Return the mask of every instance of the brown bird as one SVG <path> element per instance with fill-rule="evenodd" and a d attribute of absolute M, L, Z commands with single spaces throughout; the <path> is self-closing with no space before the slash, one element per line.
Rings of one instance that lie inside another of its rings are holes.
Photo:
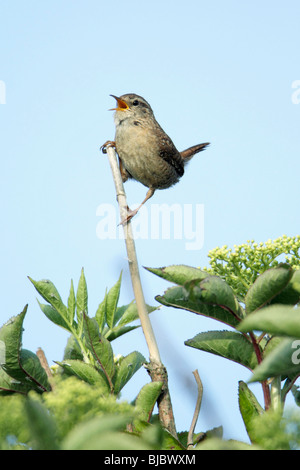
<path fill-rule="evenodd" d="M 153 196 L 156 189 L 165 189 L 177 183 L 184 173 L 184 166 L 195 154 L 205 149 L 210 143 L 204 143 L 193 146 L 179 153 L 171 140 L 157 122 L 151 107 L 144 98 L 135 94 L 125 94 L 119 97 L 112 95 L 117 101 L 117 107 L 111 110 L 115 110 L 114 120 L 116 128 L 115 141 L 108 141 L 101 147 L 103 152 L 106 153 L 106 146 L 114 146 L 118 154 L 121 175 L 123 182 L 133 178 L 149 188 L 145 198 L 138 208 L 133 211 L 129 211 L 128 216 L 121 223 L 127 223 L 139 210 L 142 205 Z"/>

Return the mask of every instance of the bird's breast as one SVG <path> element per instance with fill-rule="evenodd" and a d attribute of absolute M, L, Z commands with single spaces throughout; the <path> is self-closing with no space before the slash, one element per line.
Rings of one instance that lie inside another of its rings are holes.
<path fill-rule="evenodd" d="M 161 137 L 153 131 L 137 121 L 129 124 L 124 121 L 119 124 L 116 128 L 116 133 L 115 140 L 117 153 L 122 161 L 123 165 L 133 178 L 148 187 L 159 189 L 164 189 L 170 187 L 178 181 L 180 176 L 175 166 L 169 163 L 167 158 L 163 158 L 162 151 L 166 154 L 168 151 L 168 145 L 162 145 Z"/>

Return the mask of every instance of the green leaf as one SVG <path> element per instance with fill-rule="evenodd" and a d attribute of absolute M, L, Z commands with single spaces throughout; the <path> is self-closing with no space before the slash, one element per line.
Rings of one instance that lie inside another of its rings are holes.
<path fill-rule="evenodd" d="M 110 341 L 115 339 L 128 332 L 140 327 L 140 324 L 136 325 L 126 326 L 127 324 L 139 319 L 138 311 L 136 304 L 132 302 L 132 303 L 126 306 L 119 307 L 116 311 L 115 318 L 115 326 L 111 329 L 104 329 L 103 332 L 104 336 Z M 146 305 L 147 310 L 148 314 L 156 310 L 159 307 L 153 307 Z"/>
<path fill-rule="evenodd" d="M 250 369 L 251 370 L 255 368 L 257 364 L 257 359 L 252 344 L 240 333 L 229 331 L 209 331 L 207 332 L 199 333 L 193 338 L 185 341 L 185 345 L 220 356 L 238 363 Z"/>
<path fill-rule="evenodd" d="M 83 355 L 80 347 L 76 338 L 72 335 L 68 338 L 67 343 L 64 352 L 63 360 L 71 359 L 78 360 L 83 360 Z"/>
<path fill-rule="evenodd" d="M 54 308 L 51 305 L 47 304 L 43 304 L 38 301 L 40 300 L 37 300 L 38 303 L 42 311 L 50 321 L 51 321 L 55 324 L 65 329 L 69 332 L 71 331 L 71 327 L 70 324 L 68 324 L 66 319 Z"/>
<path fill-rule="evenodd" d="M 28 424 L 31 432 L 32 440 L 31 446 L 32 446 L 34 450 L 58 450 L 59 448 L 56 436 L 57 436 L 57 432 L 55 423 L 48 411 L 41 403 L 34 399 L 28 398 L 25 403 L 25 409 L 28 419 Z"/>
<path fill-rule="evenodd" d="M 80 316 L 84 313 L 88 314 L 88 296 L 87 285 L 86 280 L 84 274 L 84 270 L 82 267 L 80 278 L 78 284 L 76 297 L 77 311 L 77 316 L 82 317 Z"/>
<path fill-rule="evenodd" d="M 177 439 L 169 432 L 165 429 L 163 429 L 163 443 L 161 448 L 164 449 L 173 451 L 177 450 L 186 451 L 186 445 L 183 445 L 180 438 L 183 433 L 178 433 L 178 439 Z"/>
<path fill-rule="evenodd" d="M 67 307 L 68 314 L 68 318 L 69 324 L 73 324 L 74 318 L 75 317 L 76 303 L 75 293 L 74 289 L 73 280 L 71 280 L 71 285 L 68 300 L 68 309 Z"/>
<path fill-rule="evenodd" d="M 295 308 L 290 306 L 276 304 L 271 306 L 266 307 L 246 317 L 241 323 L 237 329 L 243 332 L 252 331 L 254 330 L 264 331 L 275 335 L 295 337 L 300 338 L 300 315 L 299 308 Z"/>
<path fill-rule="evenodd" d="M 300 374 L 300 341 L 295 339 L 284 338 L 279 345 L 268 354 L 259 365 L 255 368 L 252 376 L 250 382 L 262 381 L 271 377 L 284 376 L 296 376 Z"/>
<path fill-rule="evenodd" d="M 115 368 L 113 352 L 110 342 L 102 335 L 100 334 L 97 322 L 93 319 L 84 314 L 84 333 L 86 340 L 87 346 L 102 369 L 106 376 L 109 382 L 110 382 L 115 372 Z"/>
<path fill-rule="evenodd" d="M 295 402 L 298 407 L 300 407 L 300 391 L 298 386 L 294 385 L 293 384 L 291 391 L 294 398 Z"/>
<path fill-rule="evenodd" d="M 201 442 L 196 446 L 195 450 L 212 450 L 227 451 L 231 450 L 238 451 L 242 450 L 246 451 L 253 450 L 253 451 L 260 450 L 265 450 L 257 446 L 248 444 L 240 441 L 234 440 L 224 440 L 217 438 L 209 438 L 211 439 L 206 439 L 202 442 Z"/>
<path fill-rule="evenodd" d="M 35 287 L 39 293 L 47 302 L 51 304 L 54 309 L 59 313 L 64 320 L 68 319 L 67 311 L 67 307 L 63 303 L 61 298 L 56 288 L 53 283 L 49 280 L 35 281 L 28 276 L 29 279 Z"/>
<path fill-rule="evenodd" d="M 95 318 L 98 324 L 100 332 L 102 333 L 106 320 L 107 300 L 107 293 L 106 291 L 104 299 L 99 305 L 95 315 Z"/>
<path fill-rule="evenodd" d="M 263 357 L 265 357 L 275 348 L 281 343 L 282 339 L 281 337 L 272 336 L 272 337 L 267 338 L 265 345 L 263 345 L 263 341 L 265 341 L 265 338 L 262 339 L 260 343 L 260 344 L 263 349 Z"/>
<path fill-rule="evenodd" d="M 211 276 L 201 281 L 197 280 L 190 281 L 183 286 L 187 289 L 191 298 L 199 299 L 200 301 L 210 305 L 216 305 L 228 311 L 233 312 L 237 317 L 242 318 L 243 316 L 243 312 L 241 307 L 237 300 L 236 296 L 231 288 L 224 280 L 217 276 Z"/>
<path fill-rule="evenodd" d="M 246 429 L 248 434 L 251 441 L 255 443 L 255 433 L 253 430 L 252 423 L 254 418 L 262 414 L 264 411 L 253 393 L 249 388 L 245 382 L 241 381 L 239 383 L 239 389 L 238 393 L 239 401 L 239 407 Z"/>
<path fill-rule="evenodd" d="M 269 269 L 259 276 L 254 283 L 249 289 L 245 297 L 245 303 L 246 313 L 248 314 L 256 310 L 261 308 L 270 302 L 273 298 L 281 293 L 286 287 L 292 278 L 293 272 L 292 268 L 286 264 L 281 264 L 276 267 Z"/>
<path fill-rule="evenodd" d="M 8 393 L 15 392 L 23 394 L 27 394 L 32 388 L 31 384 L 19 381 L 10 376 L 0 367 L 0 396 L 5 394 Z"/>
<path fill-rule="evenodd" d="M 135 302 L 131 302 L 133 303 L 129 304 L 124 312 L 120 317 L 120 319 L 118 323 L 118 326 L 125 325 L 139 319 L 139 317 L 137 307 Z M 147 305 L 146 306 L 147 310 L 148 314 L 149 314 L 158 309 L 160 307 L 154 307 Z"/>
<path fill-rule="evenodd" d="M 0 339 L 1 365 L 5 373 L 18 382 L 25 383 L 26 385 L 30 384 L 30 388 L 40 392 L 43 391 L 50 390 L 51 388 L 48 382 L 47 376 L 45 371 L 42 367 L 38 358 L 35 354 L 30 351 L 21 348 L 22 343 L 23 323 L 27 310 L 27 304 L 23 311 L 18 315 L 10 319 L 0 330 Z"/>
<path fill-rule="evenodd" d="M 52 390 L 48 381 L 47 375 L 38 358 L 36 354 L 26 349 L 20 349 L 20 355 L 19 360 L 22 371 L 26 374 L 26 380 L 32 381 L 34 384 L 33 388 L 40 392 L 48 391 Z M 10 369 L 10 376 L 12 371 Z"/>
<path fill-rule="evenodd" d="M 117 395 L 120 391 L 137 371 L 146 361 L 144 357 L 140 352 L 134 351 L 126 356 L 121 358 L 118 362 L 114 379 L 114 390 Z"/>
<path fill-rule="evenodd" d="M 65 371 L 69 375 L 75 375 L 75 376 L 91 385 L 95 385 L 100 388 L 100 393 L 108 394 L 110 390 L 108 383 L 104 374 L 101 370 L 98 370 L 92 365 L 79 360 L 66 359 L 61 362 L 57 361 L 57 362 Z"/>
<path fill-rule="evenodd" d="M 294 271 L 293 275 L 290 281 L 287 286 L 283 289 L 281 293 L 276 296 L 272 299 L 271 304 L 280 303 L 278 304 L 283 304 L 296 305 L 300 300 L 300 269 Z"/>
<path fill-rule="evenodd" d="M 115 323 L 115 314 L 117 307 L 119 299 L 121 283 L 122 276 L 122 272 L 116 284 L 109 290 L 107 294 L 106 305 L 106 317 L 107 325 L 112 329 Z"/>
<path fill-rule="evenodd" d="M 78 424 L 67 436 L 63 442 L 63 449 L 66 450 L 142 450 L 149 449 L 149 446 L 136 436 L 119 432 L 125 430 L 126 425 L 132 421 L 132 416 L 126 415 L 114 415 L 112 414 L 94 418 L 86 422 Z"/>
<path fill-rule="evenodd" d="M 217 320 L 229 325 L 235 327 L 239 324 L 239 319 L 230 312 L 224 308 L 218 305 L 214 305 L 208 304 L 200 300 L 194 296 L 190 296 L 187 291 L 184 287 L 180 286 L 181 287 L 173 287 L 169 289 L 165 292 L 163 296 L 156 296 L 155 299 L 162 304 L 170 307 L 179 308 Z"/>
<path fill-rule="evenodd" d="M 161 392 L 162 386 L 162 382 L 152 382 L 143 386 L 138 395 L 136 399 L 135 406 L 138 412 L 139 419 L 144 421 L 149 422 L 152 415 L 153 409 L 158 398 Z"/>
<path fill-rule="evenodd" d="M 104 335 L 107 340 L 110 341 L 110 342 L 126 333 L 140 327 L 140 325 L 135 325 L 137 326 L 116 326 L 111 330 L 106 331 Z"/>
<path fill-rule="evenodd" d="M 197 268 L 191 267 L 184 265 L 171 265 L 171 266 L 159 268 L 152 268 L 146 267 L 147 270 L 166 280 L 182 286 L 188 281 L 195 280 L 202 280 L 210 276 L 208 273 Z"/>

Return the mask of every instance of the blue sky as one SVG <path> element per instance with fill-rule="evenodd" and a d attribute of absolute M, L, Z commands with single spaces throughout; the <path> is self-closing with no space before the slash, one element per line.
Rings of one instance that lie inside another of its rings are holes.
<path fill-rule="evenodd" d="M 36 302 L 36 292 L 26 277 L 51 279 L 66 301 L 71 278 L 77 283 L 83 266 L 88 283 L 90 316 L 94 313 L 107 287 L 114 285 L 123 269 L 123 282 L 120 305 L 129 303 L 133 297 L 128 271 L 124 241 L 118 238 L 100 240 L 96 230 L 100 221 L 99 209 L 105 205 L 117 209 L 113 183 L 107 157 L 99 152 L 100 145 L 114 136 L 113 114 L 107 110 L 115 104 L 109 94 L 138 93 L 149 101 L 159 122 L 180 150 L 197 143 L 209 141 L 212 145 L 193 159 L 180 183 L 167 190 L 157 191 L 146 207 L 149 212 L 153 204 L 188 205 L 193 212 L 197 206 L 203 208 L 203 242 L 198 249 L 188 250 L 184 236 L 178 239 L 151 238 L 151 219 L 148 237 L 137 239 L 136 245 L 147 304 L 157 305 L 154 296 L 162 293 L 170 285 L 142 269 L 142 265 L 156 267 L 179 263 L 202 267 L 208 265 L 207 252 L 216 246 L 239 244 L 253 238 L 258 242 L 284 235 L 299 235 L 299 146 L 300 102 L 299 38 L 300 2 L 216 0 L 158 1 L 153 2 L 84 0 L 16 1 L 1 3 L 0 66 L 1 240 L 1 324 L 29 303 L 23 339 L 24 347 L 34 351 L 41 345 L 49 361 L 61 359 L 68 334 L 45 319 Z M 200 431 L 223 424 L 226 438 L 247 439 L 237 406 L 237 382 L 249 378 L 248 372 L 237 365 L 184 346 L 184 341 L 202 330 L 222 329 L 222 325 L 184 311 L 163 308 L 151 316 L 163 360 L 169 372 L 170 386 L 178 430 L 188 429 L 191 421 L 196 397 L 192 371 L 198 367 L 204 386 L 204 401 L 196 430 Z M 147 357 L 147 351 L 141 331 L 137 330 L 114 343 L 115 353 L 127 354 L 136 348 Z M 136 182 L 127 182 L 126 187 L 129 206 L 139 203 L 145 196 L 146 188 Z M 134 398 L 134 389 L 129 384 L 122 397 L 130 400 Z M 141 387 L 149 378 L 141 370 L 136 376 Z"/>

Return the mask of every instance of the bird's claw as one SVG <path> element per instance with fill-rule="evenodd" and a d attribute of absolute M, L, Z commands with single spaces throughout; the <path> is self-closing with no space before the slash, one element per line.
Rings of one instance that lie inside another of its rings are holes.
<path fill-rule="evenodd" d="M 111 147 L 115 148 L 116 146 L 115 142 L 109 140 L 105 142 L 100 148 L 101 152 L 105 154 L 107 153 L 107 148 Z"/>
<path fill-rule="evenodd" d="M 132 210 L 128 208 L 130 207 L 127 207 L 127 215 L 119 224 L 119 225 L 123 225 L 123 226 L 125 225 L 137 214 L 138 210 Z"/>

